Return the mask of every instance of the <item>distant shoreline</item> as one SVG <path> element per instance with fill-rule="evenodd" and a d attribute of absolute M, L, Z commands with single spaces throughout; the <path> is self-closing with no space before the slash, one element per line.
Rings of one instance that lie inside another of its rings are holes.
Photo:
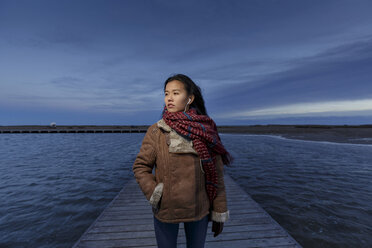
<path fill-rule="evenodd" d="M 317 141 L 324 141 L 342 143 L 365 144 L 372 144 L 372 125 L 358 125 L 354 126 L 344 125 L 256 125 L 252 126 L 246 126 L 234 127 L 222 126 L 218 127 L 219 132 L 224 133 L 232 133 L 278 135 L 291 139 L 295 139 Z"/>
<path fill-rule="evenodd" d="M 250 125 L 228 126 L 217 126 L 219 133 L 263 134 L 278 135 L 282 136 L 286 138 L 295 139 L 319 141 L 326 141 L 342 143 L 367 144 L 372 144 L 372 124 L 370 125 Z M 43 125 L 19 125 L 17 126 L 0 126 L 0 133 L 73 133 L 77 133 L 81 132 L 86 133 L 105 133 L 116 132 L 120 133 L 125 132 L 146 132 L 146 131 L 150 125 L 63 125 L 54 127 Z"/>

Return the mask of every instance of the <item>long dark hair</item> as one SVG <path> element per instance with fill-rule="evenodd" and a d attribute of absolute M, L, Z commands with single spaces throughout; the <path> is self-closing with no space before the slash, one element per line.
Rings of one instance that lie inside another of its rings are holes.
<path fill-rule="evenodd" d="M 164 86 L 164 91 L 165 91 L 167 83 L 172 82 L 170 81 L 176 80 L 182 82 L 186 91 L 187 91 L 188 96 L 194 95 L 195 96 L 194 101 L 190 104 L 190 108 L 195 108 L 197 112 L 197 114 L 202 115 L 206 115 L 208 116 L 205 106 L 204 100 L 201 91 L 200 87 L 195 84 L 189 77 L 183 74 L 176 74 L 171 76 L 165 81 Z M 227 150 L 226 153 L 221 155 L 223 163 L 224 164 L 230 167 L 234 159 Z M 219 135 L 217 130 L 217 135 L 219 140 L 221 140 Z M 163 110 L 164 108 L 166 106 L 163 106 Z M 159 118 L 162 118 L 162 114 L 161 117 Z"/>
<path fill-rule="evenodd" d="M 195 96 L 194 101 L 190 104 L 189 108 L 194 107 L 199 115 L 206 115 L 208 116 L 205 106 L 204 100 L 201 91 L 200 87 L 195 84 L 192 79 L 187 76 L 183 74 L 176 74 L 171 76 L 165 81 L 164 86 L 164 92 L 167 84 L 172 81 L 175 80 L 182 82 L 187 93 L 189 97 L 193 94 Z"/>

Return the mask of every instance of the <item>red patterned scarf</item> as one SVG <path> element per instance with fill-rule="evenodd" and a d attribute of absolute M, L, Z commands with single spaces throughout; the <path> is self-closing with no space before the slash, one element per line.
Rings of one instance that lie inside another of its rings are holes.
<path fill-rule="evenodd" d="M 215 162 L 215 158 L 216 154 L 221 154 L 222 158 L 224 164 L 229 165 L 232 163 L 233 159 L 224 147 L 220 139 L 215 122 L 207 115 L 199 115 L 195 108 L 191 107 L 187 112 L 169 112 L 165 105 L 162 116 L 162 117 L 166 124 L 182 136 L 187 138 L 192 139 L 194 148 L 199 154 L 205 174 L 206 182 L 206 188 L 209 199 L 212 206 L 214 200 L 217 194 L 218 180 Z"/>

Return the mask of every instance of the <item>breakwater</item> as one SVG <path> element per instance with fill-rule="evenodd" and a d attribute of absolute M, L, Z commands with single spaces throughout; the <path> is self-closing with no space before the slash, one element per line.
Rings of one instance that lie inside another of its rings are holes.
<path fill-rule="evenodd" d="M 225 125 L 221 126 L 217 126 L 219 133 L 232 133 L 265 135 L 276 135 L 291 139 L 295 139 L 319 141 L 325 141 L 343 143 L 366 144 L 372 144 L 372 125 L 233 125 L 228 126 Z M 150 125 L 64 125 L 58 126 L 36 125 L 22 125 L 18 126 L 0 126 L 0 134 L 8 133 L 142 133 L 146 132 Z"/>

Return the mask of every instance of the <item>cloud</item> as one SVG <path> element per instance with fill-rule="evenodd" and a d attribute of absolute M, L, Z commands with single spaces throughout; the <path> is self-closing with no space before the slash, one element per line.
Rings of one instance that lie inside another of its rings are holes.
<path fill-rule="evenodd" d="M 253 109 L 265 107 L 269 108 L 274 105 L 281 105 L 302 102 L 353 99 L 361 99 L 372 98 L 372 84 L 369 82 L 372 77 L 372 72 L 369 66 L 372 62 L 372 40 L 369 36 L 369 39 L 364 39 L 325 50 L 312 56 L 302 57 L 289 60 L 277 61 L 277 64 L 284 69 L 271 73 L 255 73 L 254 71 L 249 74 L 250 68 L 243 69 L 246 64 L 242 63 L 240 68 L 236 65 L 239 69 L 233 68 L 230 70 L 235 72 L 230 74 L 231 80 L 225 79 L 226 84 L 219 83 L 220 87 L 214 90 L 214 95 L 210 97 L 212 101 L 218 102 L 218 106 L 226 111 L 237 106 L 247 109 L 249 108 Z M 275 62 L 268 62 L 267 67 L 275 68 Z M 228 81 L 236 81 L 232 85 Z M 265 67 L 261 62 L 261 68 Z M 242 74 L 237 73 L 240 70 Z"/>
<path fill-rule="evenodd" d="M 332 1 L 257 1 L 235 2 L 217 1 L 177 3 L 162 0 L 150 1 L 94 1 L 87 5 L 86 1 L 65 1 L 61 2 L 34 0 L 36 1 L 4 1 L 0 9 L 0 52 L 5 59 L 0 61 L 0 105 L 26 107 L 74 110 L 102 114 L 106 112 L 118 116 L 131 116 L 123 113 L 146 113 L 161 108 L 163 101 L 162 91 L 164 80 L 173 73 L 183 73 L 189 76 L 201 87 L 209 113 L 222 115 L 240 110 L 251 114 L 261 110 L 269 116 L 285 111 L 277 108 L 285 106 L 291 110 L 290 116 L 298 116 L 293 105 L 311 103 L 324 103 L 353 100 L 372 99 L 372 87 L 371 80 L 372 48 L 370 3 L 340 1 L 336 4 Z M 324 112 L 313 112 L 320 115 Z"/>
<path fill-rule="evenodd" d="M 342 115 L 346 116 L 359 114 L 362 112 L 372 116 L 372 99 L 363 99 L 359 100 L 348 100 L 336 101 L 314 102 L 299 103 L 277 106 L 278 107 L 264 108 L 258 109 L 245 111 L 243 110 L 232 113 L 217 115 L 217 117 L 222 118 L 249 119 L 266 118 L 274 118 L 278 117 L 280 118 L 294 116 L 329 116 L 333 115 L 337 116 Z"/>

